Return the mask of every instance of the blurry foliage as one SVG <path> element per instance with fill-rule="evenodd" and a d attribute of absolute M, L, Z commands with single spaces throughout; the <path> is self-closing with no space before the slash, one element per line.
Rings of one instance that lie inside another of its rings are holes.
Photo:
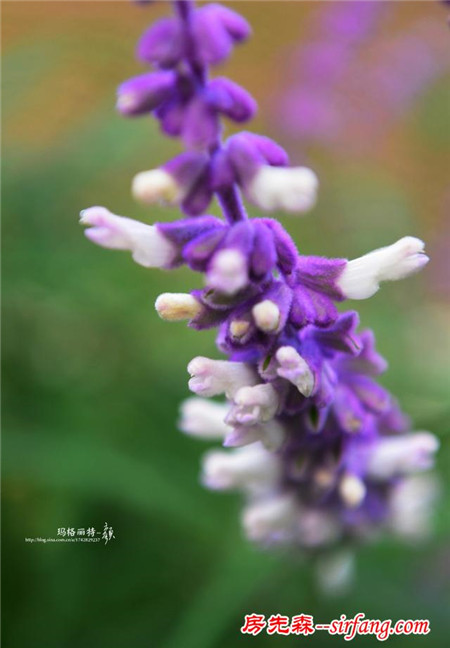
<path fill-rule="evenodd" d="M 115 115 L 112 104 L 115 84 L 138 69 L 131 57 L 134 38 L 161 8 L 142 9 L 116 3 L 35 3 L 5 4 L 3 226 L 4 370 L 3 510 L 4 648 L 113 648 L 159 646 L 163 648 L 224 648 L 246 640 L 237 633 L 245 613 L 311 613 L 319 622 L 362 610 L 371 618 L 431 618 L 431 638 L 390 638 L 393 646 L 444 645 L 450 556 L 446 539 L 449 527 L 445 482 L 434 538 L 422 548 L 410 548 L 391 540 L 361 549 L 355 590 L 337 599 L 322 599 L 314 589 L 309 561 L 254 549 L 240 536 L 238 497 L 207 492 L 198 483 L 199 457 L 206 447 L 176 431 L 177 405 L 187 394 L 185 366 L 194 355 L 215 355 L 214 335 L 164 323 L 155 316 L 152 304 L 161 291 L 183 291 L 198 285 L 199 278 L 184 269 L 168 274 L 135 266 L 127 255 L 100 250 L 86 241 L 77 222 L 78 210 L 91 204 L 105 204 L 115 212 L 153 221 L 173 218 L 172 210 L 144 209 L 131 203 L 128 184 L 134 172 L 157 165 L 176 150 L 176 144 L 164 142 L 151 121 L 125 121 Z M 355 256 L 407 233 L 426 237 L 441 230 L 443 215 L 437 214 L 447 118 L 443 87 L 437 87 L 420 107 L 407 137 L 400 138 L 383 163 L 336 164 L 322 152 L 309 163 L 320 172 L 322 191 L 318 208 L 303 220 L 282 219 L 304 253 Z M 363 325 L 373 327 L 391 368 L 382 381 L 395 392 L 417 426 L 431 429 L 443 439 L 438 465 L 444 483 L 449 477 L 448 425 L 448 303 L 435 297 L 425 271 L 424 276 L 383 288 L 373 299 L 357 305 Z M 276 70 L 276 51 L 286 38 L 295 39 L 310 3 L 268 3 L 243 3 L 240 8 L 255 24 L 256 39 L 245 52 L 238 51 L 229 73 L 250 88 L 264 106 L 268 80 Z M 114 527 L 116 539 L 107 546 L 25 544 L 24 537 L 55 536 L 58 527 L 102 527 L 106 520 Z M 308 639 L 309 647 L 335 645 L 337 640 L 320 633 Z M 278 639 L 259 635 L 258 644 L 274 646 Z M 398 160 L 409 160 L 397 175 L 391 173 Z M 434 11 L 429 4 L 404 11 Z M 283 638 L 283 645 L 293 645 L 297 638 Z"/>

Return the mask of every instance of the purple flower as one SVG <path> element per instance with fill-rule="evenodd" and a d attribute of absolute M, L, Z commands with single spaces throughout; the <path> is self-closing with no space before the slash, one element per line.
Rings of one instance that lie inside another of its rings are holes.
<path fill-rule="evenodd" d="M 290 60 L 288 81 L 286 87 L 277 92 L 274 107 L 274 118 L 279 126 L 289 137 L 297 139 L 302 147 L 314 144 L 332 147 L 332 152 L 365 153 L 373 148 L 389 130 L 390 125 L 408 110 L 415 100 L 430 88 L 434 82 L 449 70 L 447 51 L 447 35 L 437 21 L 435 25 L 429 18 L 415 20 L 406 29 L 383 39 L 375 38 L 380 25 L 393 12 L 402 10 L 393 3 L 358 0 L 351 0 L 344 2 L 323 3 L 321 7 L 314 11 L 307 30 L 309 39 L 293 50 Z"/>
<path fill-rule="evenodd" d="M 358 332 L 359 319 L 354 311 L 338 313 L 336 302 L 372 297 L 383 281 L 402 279 L 421 269 L 428 261 L 422 241 L 410 236 L 353 260 L 303 256 L 278 220 L 247 217 L 238 192 L 263 210 L 281 209 L 300 213 L 313 206 L 318 182 L 311 169 L 290 167 L 286 151 L 268 138 L 248 132 L 238 133 L 222 143 L 220 117 L 224 115 L 238 122 L 251 118 L 257 105 L 246 91 L 225 78 L 207 79 L 207 66 L 221 61 L 249 32 L 248 24 L 234 12 L 214 4 L 197 9 L 184 0 L 176 3 L 176 17 L 160 21 L 143 36 L 138 48 L 139 58 L 156 66 L 156 71 L 121 84 L 118 105 L 126 115 L 153 111 L 166 133 L 183 138 L 187 150 L 157 169 L 142 172 L 133 179 L 133 195 L 145 203 L 162 202 L 179 205 L 188 217 L 168 223 L 146 224 L 115 215 L 102 207 L 93 207 L 80 214 L 89 239 L 104 247 L 129 250 L 137 263 L 147 267 L 173 268 L 183 263 L 204 276 L 204 288 L 187 293 L 164 293 L 157 298 L 156 311 L 165 321 L 186 321 L 196 329 L 218 327 L 217 345 L 227 359 L 196 357 L 189 363 L 189 388 L 196 396 L 182 403 L 180 427 L 185 433 L 202 439 L 220 439 L 228 450 L 208 452 L 203 463 L 203 483 L 211 489 L 240 489 L 247 499 L 241 520 L 248 538 L 263 544 L 289 543 L 306 549 L 331 546 L 377 534 L 381 527 L 409 534 L 424 530 L 423 506 L 428 506 L 431 490 L 410 476 L 430 468 L 439 443 L 427 432 L 412 434 L 393 397 L 375 381 L 387 365 L 374 349 L 374 335 L 369 331 Z M 332 8 L 326 29 L 357 42 L 368 28 L 374 9 L 367 7 L 363 26 L 349 13 L 345 20 Z M 223 210 L 223 219 L 202 214 L 215 195 Z M 326 58 L 319 65 L 333 68 L 333 61 Z M 214 396 L 224 396 L 223 403 L 207 401 Z M 415 496 L 415 508 L 407 504 L 411 492 Z"/>
<path fill-rule="evenodd" d="M 229 56 L 233 48 L 233 44 L 243 42 L 250 34 L 250 26 L 239 14 L 218 4 L 209 4 L 195 11 L 192 16 L 191 23 L 190 37 L 193 44 L 194 56 L 199 63 L 206 65 L 213 65 L 221 62 Z"/>
<path fill-rule="evenodd" d="M 176 75 L 171 71 L 164 71 L 145 74 L 131 79 L 123 83 L 118 89 L 117 108 L 122 114 L 131 116 L 144 114 L 152 111 L 171 96 L 174 91 L 176 80 Z"/>

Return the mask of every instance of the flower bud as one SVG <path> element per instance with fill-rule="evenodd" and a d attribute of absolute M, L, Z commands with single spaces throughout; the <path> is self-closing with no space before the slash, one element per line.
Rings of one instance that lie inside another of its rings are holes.
<path fill-rule="evenodd" d="M 256 102 L 250 94 L 240 86 L 228 79 L 224 78 L 216 78 L 209 82 L 206 90 L 208 103 L 221 113 L 238 123 L 244 122 L 252 118 L 256 112 L 257 108 Z"/>
<path fill-rule="evenodd" d="M 195 55 L 197 60 L 207 65 L 220 63 L 230 55 L 234 42 L 240 42 L 246 39 L 250 33 L 250 26 L 240 15 L 228 8 L 217 4 L 209 4 L 196 10 L 192 17 L 191 29 L 194 42 Z"/>
<path fill-rule="evenodd" d="M 212 261 L 207 273 L 206 280 L 207 286 L 229 295 L 233 295 L 238 292 L 247 285 L 248 281 L 247 262 L 243 254 L 237 249 L 223 249 L 214 254 Z"/>
<path fill-rule="evenodd" d="M 142 62 L 147 63 L 156 64 L 163 68 L 175 66 L 185 53 L 186 45 L 186 40 L 182 22 L 175 18 L 162 18 L 149 28 L 140 39 L 137 48 L 137 56 Z"/>
<path fill-rule="evenodd" d="M 150 73 L 131 78 L 120 85 L 117 92 L 117 102 L 116 107 L 123 115 L 130 116 L 138 116 L 152 111 L 172 95 L 174 90 L 176 77 L 174 73 L 170 71 Z"/>
<path fill-rule="evenodd" d="M 250 320 L 234 320 L 230 323 L 229 330 L 230 334 L 234 339 L 239 340 L 246 336 L 251 326 Z"/>
<path fill-rule="evenodd" d="M 163 169 L 153 169 L 155 170 L 144 171 L 139 173 L 133 178 L 132 185 L 132 193 L 134 198 L 146 204 L 152 204 L 159 201 L 167 203 L 174 203 L 180 195 L 180 187 L 178 187 L 173 177 Z"/>
<path fill-rule="evenodd" d="M 207 157 L 203 154 L 194 152 L 186 152 L 172 159 L 161 168 L 142 172 L 133 177 L 132 192 L 134 197 L 144 203 L 151 204 L 158 202 L 173 204 L 180 203 L 188 197 L 203 173 L 205 173 L 208 165 Z"/>
<path fill-rule="evenodd" d="M 256 325 L 260 330 L 266 333 L 272 333 L 276 331 L 280 322 L 280 311 L 277 304 L 267 299 L 255 305 L 252 310 L 252 314 Z"/>
<path fill-rule="evenodd" d="M 339 492 L 344 503 L 344 504 L 350 508 L 355 508 L 359 506 L 365 498 L 366 492 L 366 488 L 364 483 L 360 478 L 355 475 L 348 473 L 342 477 L 339 487 Z"/>
<path fill-rule="evenodd" d="M 155 303 L 155 308 L 162 320 L 175 322 L 194 319 L 203 309 L 202 304 L 192 295 L 188 293 L 162 293 L 157 299 Z"/>

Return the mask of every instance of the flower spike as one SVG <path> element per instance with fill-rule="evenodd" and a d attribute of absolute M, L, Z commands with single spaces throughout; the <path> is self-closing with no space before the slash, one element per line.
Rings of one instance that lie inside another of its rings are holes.
<path fill-rule="evenodd" d="M 247 91 L 225 77 L 209 79 L 209 67 L 225 60 L 235 47 L 250 35 L 250 25 L 235 11 L 215 3 L 197 7 L 188 0 L 177 0 L 174 16 L 157 21 L 139 40 L 137 57 L 153 69 L 120 85 L 117 108 L 124 116 L 153 115 L 166 135 L 180 138 L 186 150 L 161 166 L 135 175 L 131 191 L 139 202 L 177 205 L 188 217 L 150 225 L 117 215 L 102 207 L 91 207 L 80 214 L 88 238 L 99 246 L 130 251 L 135 262 L 146 267 L 174 268 L 182 264 L 203 275 L 202 288 L 182 293 L 164 293 L 156 299 L 157 314 L 167 322 L 187 321 L 195 329 L 218 327 L 217 346 L 227 359 L 194 358 L 188 365 L 189 389 L 195 394 L 182 404 L 179 426 L 184 433 L 202 439 L 220 441 L 224 449 L 209 451 L 203 460 L 202 483 L 212 490 L 239 489 L 245 498 L 241 524 L 248 539 L 263 545 L 290 544 L 303 551 L 326 551 L 319 578 L 324 584 L 341 583 L 351 572 L 352 560 L 345 546 L 384 528 L 409 537 L 424 534 L 428 523 L 427 511 L 435 492 L 431 482 L 417 480 L 417 474 L 431 468 L 439 442 L 430 432 L 409 433 L 409 423 L 390 394 L 375 381 L 388 365 L 376 351 L 373 332 L 358 331 L 359 319 L 355 311 L 338 312 L 336 301 L 367 298 L 376 293 L 381 282 L 404 278 L 421 269 L 428 261 L 422 240 L 409 236 L 352 261 L 301 255 L 291 237 L 275 218 L 248 218 L 240 193 L 259 210 L 304 213 L 316 204 L 318 177 L 307 167 L 290 167 L 287 153 L 270 138 L 248 132 L 237 133 L 222 142 L 222 117 L 241 123 L 255 115 L 257 104 Z M 213 197 L 217 198 L 223 217 L 204 214 Z M 224 395 L 220 403 L 207 399 Z"/>

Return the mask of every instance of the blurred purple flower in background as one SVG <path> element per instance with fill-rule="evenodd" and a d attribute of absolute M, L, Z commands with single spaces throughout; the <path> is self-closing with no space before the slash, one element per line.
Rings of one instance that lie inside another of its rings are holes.
<path fill-rule="evenodd" d="M 188 217 L 172 222 L 149 225 L 116 215 L 103 207 L 91 207 L 80 214 L 88 238 L 103 247 L 129 250 L 137 263 L 146 267 L 174 268 L 182 263 L 203 274 L 205 287 L 188 293 L 160 295 L 155 304 L 160 317 L 168 321 L 188 320 L 195 329 L 218 327 L 217 345 L 228 360 L 195 357 L 189 364 L 191 397 L 181 407 L 181 430 L 199 438 L 220 439 L 228 450 L 210 451 L 203 460 L 203 483 L 211 489 L 240 489 L 246 494 L 242 522 L 248 538 L 263 545 L 288 544 L 310 550 L 326 550 L 372 537 L 385 528 L 413 538 L 426 532 L 434 482 L 415 474 L 431 468 L 438 441 L 430 432 L 410 433 L 409 423 L 390 394 L 375 381 L 387 364 L 376 352 L 371 331 L 358 332 L 359 317 L 352 311 L 339 313 L 335 302 L 372 297 L 383 281 L 402 279 L 421 269 L 428 261 L 422 241 L 410 236 L 352 261 L 301 255 L 279 221 L 269 218 L 248 218 L 239 193 L 263 211 L 283 210 L 299 214 L 312 208 L 319 183 L 311 169 L 290 167 L 286 151 L 267 137 L 244 131 L 222 141 L 222 117 L 240 123 L 251 119 L 258 106 L 246 90 L 225 78 L 208 79 L 208 68 L 228 58 L 234 46 L 249 37 L 250 27 L 242 17 L 230 9 L 214 4 L 196 8 L 188 1 L 175 2 L 175 17 L 162 19 L 145 32 L 138 45 L 138 57 L 156 70 L 124 82 L 118 89 L 118 110 L 128 116 L 153 113 L 165 135 L 181 138 L 186 150 L 158 169 L 144 171 L 133 178 L 133 196 L 149 205 L 159 201 L 179 205 Z M 340 109 L 324 93 L 338 86 L 344 64 L 347 69 L 357 47 L 387 10 L 377 2 L 327 4 L 322 11 L 325 44 L 307 47 L 302 86 L 307 97 L 309 89 L 316 88 L 316 102 L 301 110 L 317 116 L 336 137 L 342 127 Z M 428 78 L 436 69 L 432 60 L 422 56 L 416 62 L 417 74 Z M 215 195 L 222 207 L 223 218 L 202 214 Z M 374 79 L 391 97 L 391 78 L 376 70 Z M 315 137 L 314 119 L 309 122 L 297 115 L 306 136 Z M 404 87 L 391 106 L 402 107 L 411 95 Z M 405 64 L 402 51 L 398 56 L 396 72 Z M 221 402 L 207 400 L 216 396 L 226 396 Z M 417 51 L 417 42 L 412 35 L 412 48 Z"/>
<path fill-rule="evenodd" d="M 348 0 L 322 4 L 313 13 L 307 32 L 309 40 L 296 47 L 288 56 L 290 70 L 285 87 L 279 90 L 273 109 L 274 118 L 279 128 L 291 138 L 297 139 L 302 148 L 313 145 L 329 146 L 334 152 L 341 151 L 363 154 L 373 147 L 379 139 L 387 134 L 394 121 L 405 114 L 418 98 L 441 76 L 450 70 L 448 55 L 448 30 L 426 19 L 416 20 L 406 29 L 387 39 L 378 38 L 381 28 L 395 16 L 396 3 L 360 0 Z"/>

